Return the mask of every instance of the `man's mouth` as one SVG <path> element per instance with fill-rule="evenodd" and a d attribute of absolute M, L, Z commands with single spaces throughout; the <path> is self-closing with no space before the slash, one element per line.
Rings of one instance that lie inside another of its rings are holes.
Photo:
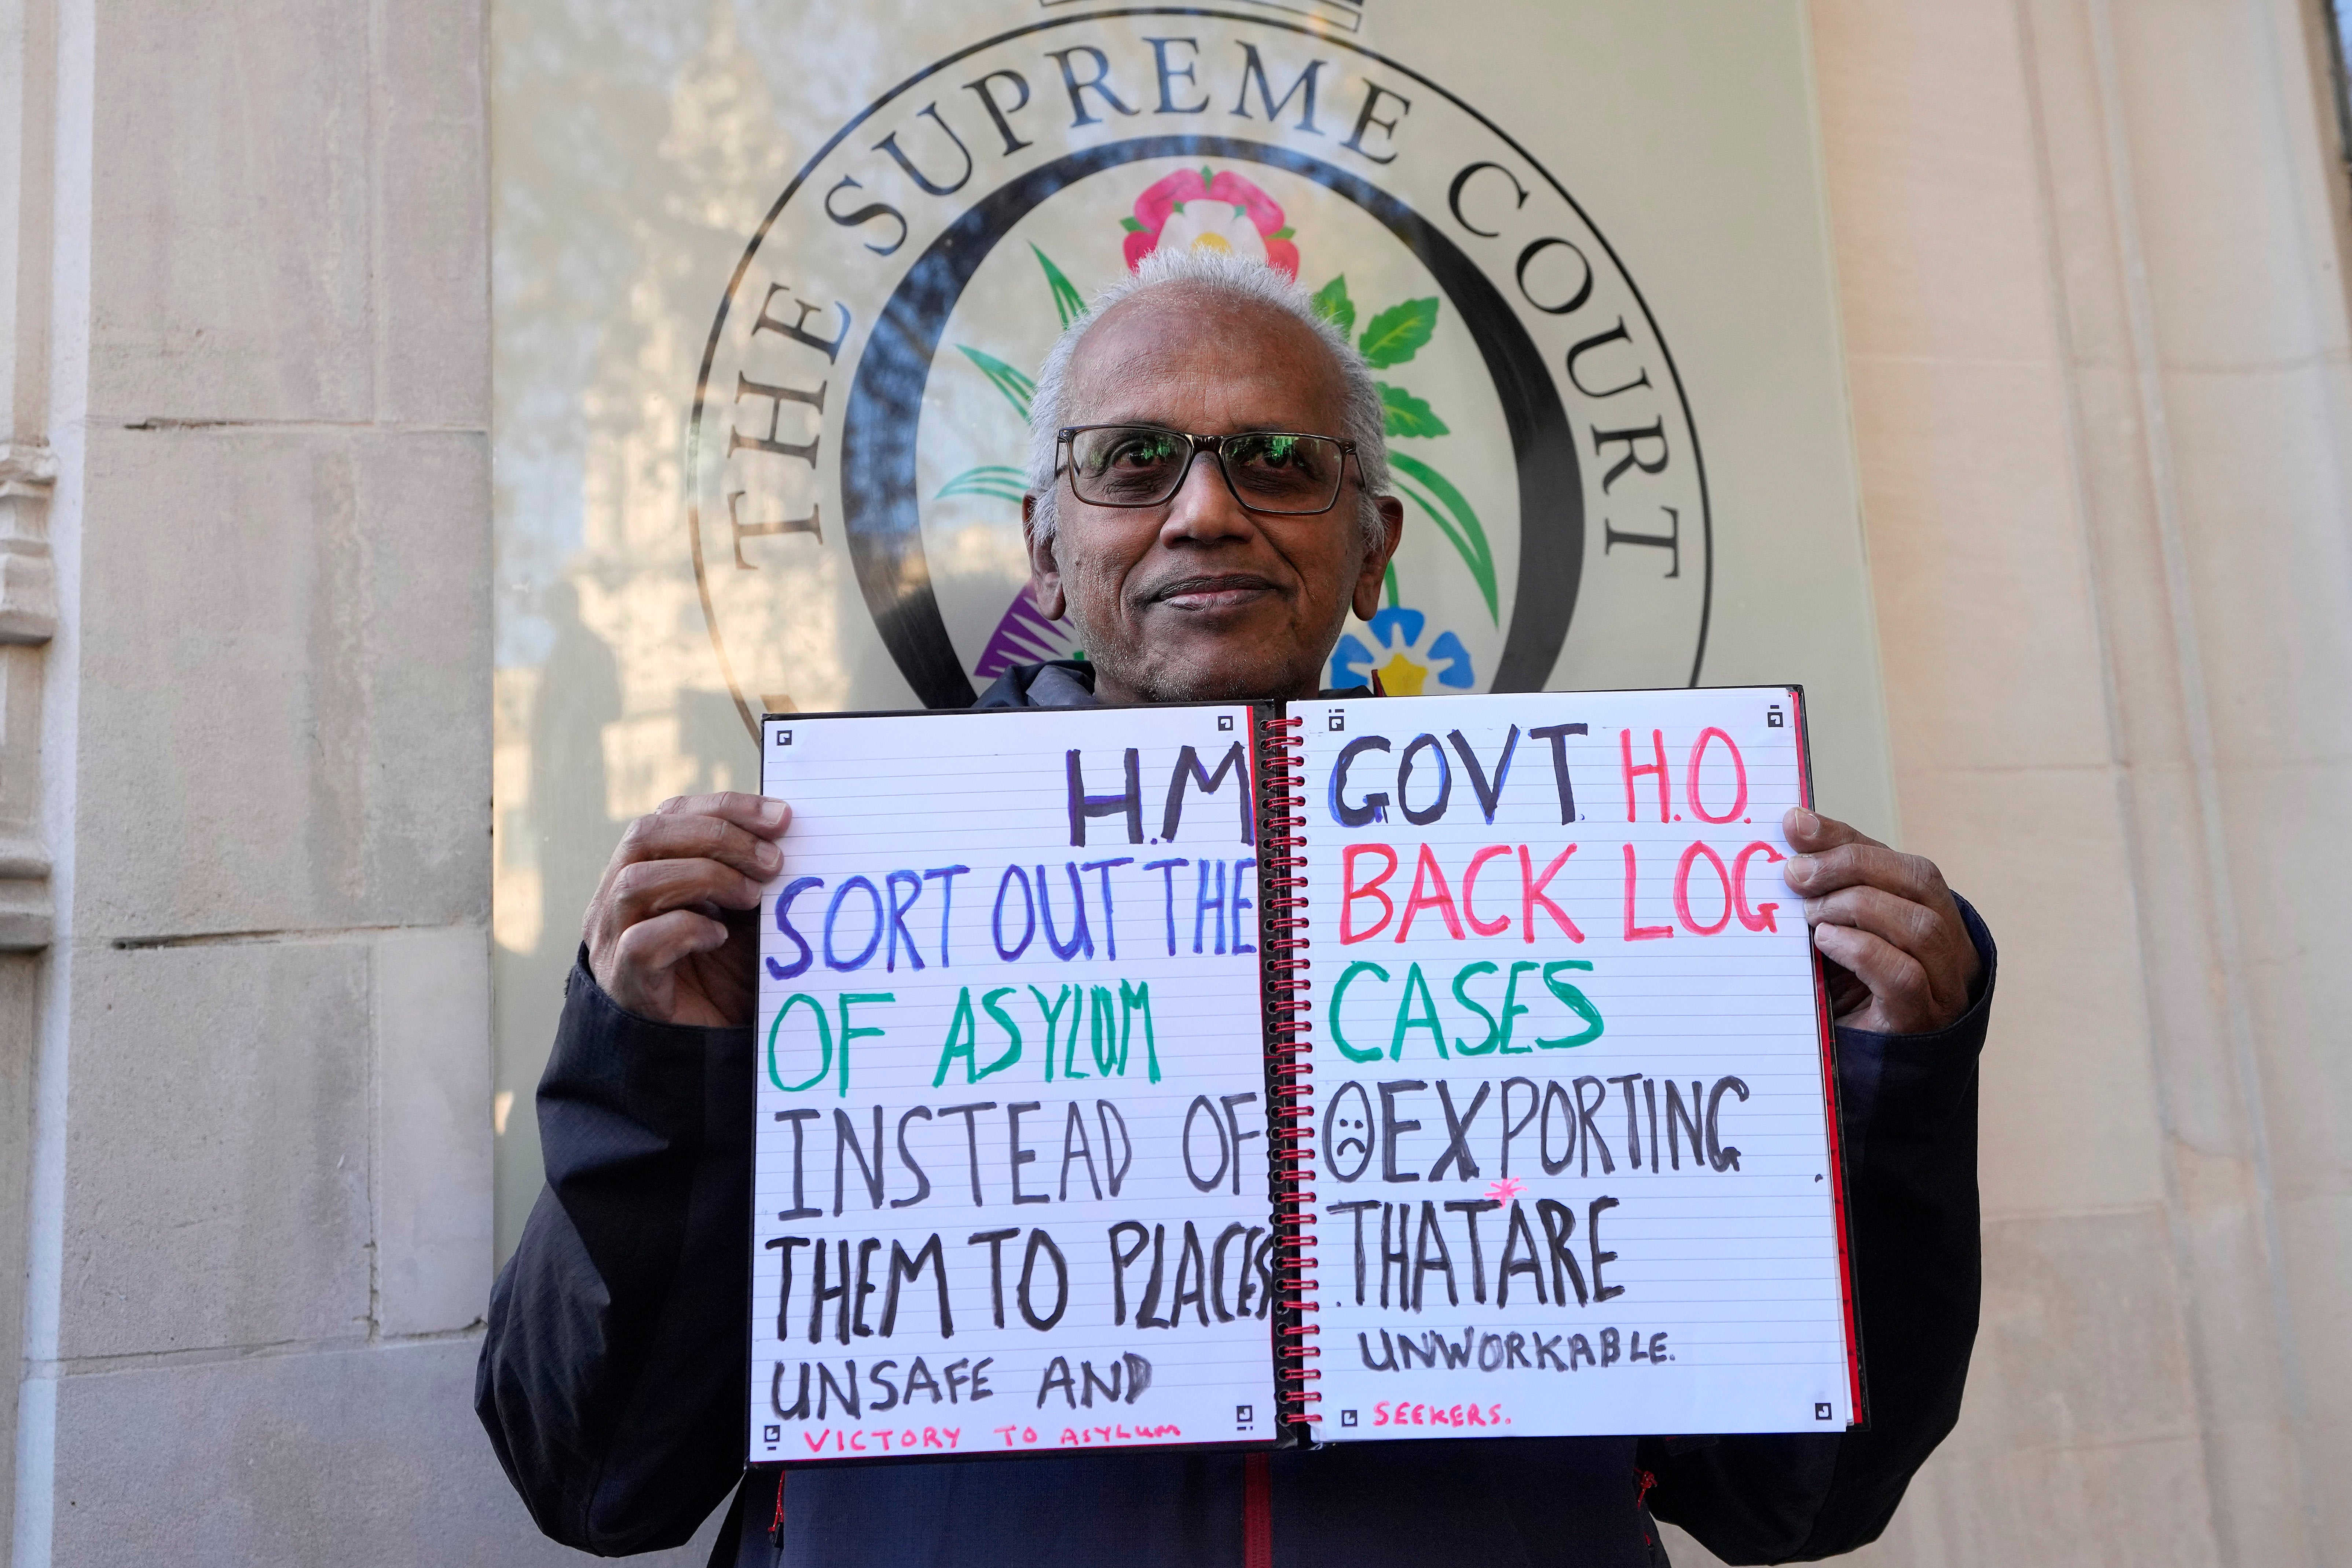
<path fill-rule="evenodd" d="M 1189 611 L 1208 612 L 1238 607 L 1277 591 L 1273 582 L 1254 574 L 1220 574 L 1181 577 L 1155 590 L 1152 599 Z"/>

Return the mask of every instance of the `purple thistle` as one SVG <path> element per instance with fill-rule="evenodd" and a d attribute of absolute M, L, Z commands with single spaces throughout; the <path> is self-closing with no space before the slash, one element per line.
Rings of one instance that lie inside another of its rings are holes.
<path fill-rule="evenodd" d="M 1013 666 L 1064 657 L 1068 643 L 1065 632 L 1038 609 L 1026 584 L 1016 594 L 983 650 L 974 673 L 981 679 L 993 679 Z"/>

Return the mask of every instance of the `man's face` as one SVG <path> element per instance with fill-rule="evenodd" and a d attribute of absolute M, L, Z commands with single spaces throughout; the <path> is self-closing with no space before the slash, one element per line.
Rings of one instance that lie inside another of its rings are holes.
<path fill-rule="evenodd" d="M 1350 606 L 1366 618 L 1377 610 L 1383 572 L 1402 530 L 1402 505 L 1389 497 L 1379 501 L 1384 542 L 1368 550 L 1361 525 L 1360 470 L 1351 458 L 1338 504 L 1319 515 L 1270 515 L 1244 509 L 1208 455 L 1200 457 L 1170 502 L 1149 509 L 1102 508 L 1077 500 L 1066 472 L 1057 481 L 1057 535 L 1029 545 L 1037 596 L 1047 616 L 1070 618 L 1097 672 L 1097 693 L 1110 701 L 1284 699 L 1311 695 Z M 1309 329 L 1274 308 L 1174 285 L 1118 306 L 1087 334 L 1069 369 L 1065 417 L 1068 425 L 1138 423 L 1204 436 L 1279 430 L 1339 437 L 1344 423 L 1345 384 L 1327 348 Z"/>

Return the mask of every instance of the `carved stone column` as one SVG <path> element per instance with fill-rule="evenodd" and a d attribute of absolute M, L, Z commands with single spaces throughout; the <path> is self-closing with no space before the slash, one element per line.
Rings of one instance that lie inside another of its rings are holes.
<path fill-rule="evenodd" d="M 48 856 L 36 836 L 34 821 L 38 797 L 42 648 L 55 634 L 57 616 L 55 582 L 47 531 L 48 503 L 56 475 L 56 460 L 44 444 L 13 442 L 0 446 L 0 951 L 36 950 L 50 943 L 52 926 Z"/>
<path fill-rule="evenodd" d="M 38 838 L 44 651 L 57 631 L 58 605 L 47 522 L 58 466 L 46 437 L 49 403 L 49 314 L 52 303 L 55 52 L 55 0 L 0 0 L 0 952 L 45 949 L 53 938 L 50 857 Z"/>
<path fill-rule="evenodd" d="M 57 613 L 54 575 L 47 533 L 47 512 L 57 473 L 55 458 L 45 445 L 15 443 L 0 446 L 0 643 L 36 646 L 47 643 L 55 633 Z"/>

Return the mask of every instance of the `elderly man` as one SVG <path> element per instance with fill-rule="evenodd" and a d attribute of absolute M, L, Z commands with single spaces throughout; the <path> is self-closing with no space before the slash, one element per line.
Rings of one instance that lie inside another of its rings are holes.
<path fill-rule="evenodd" d="M 547 1534 L 589 1551 L 618 1554 L 683 1542 L 733 1487 L 713 1563 L 1160 1568 L 1330 1563 L 1358 1568 L 1475 1563 L 1585 1568 L 1663 1563 L 1651 1514 L 1677 1521 L 1735 1563 L 1822 1557 L 1872 1541 L 1957 1415 L 1979 1303 L 1974 1072 L 1993 986 L 1990 937 L 1928 862 L 1884 847 L 1837 821 L 1792 811 L 1786 870 L 1836 982 L 1841 1087 L 1872 1426 L 1848 1435 L 1380 1444 L 1295 1453 L 1152 1452 L 825 1468 L 743 1479 L 756 912 L 761 886 L 782 867 L 787 805 L 737 794 L 674 801 L 630 826 L 594 899 L 539 1105 L 549 1183 L 492 1299 L 477 1405 L 510 1476 Z M 981 699 L 985 707 L 1310 697 L 1349 611 L 1370 616 L 1402 521 L 1386 483 L 1381 406 L 1365 363 L 1291 283 L 1262 268 L 1199 254 L 1153 258 L 1064 334 L 1040 376 L 1025 524 L 1038 602 L 1076 626 L 1090 659 L 1014 669 Z"/>

